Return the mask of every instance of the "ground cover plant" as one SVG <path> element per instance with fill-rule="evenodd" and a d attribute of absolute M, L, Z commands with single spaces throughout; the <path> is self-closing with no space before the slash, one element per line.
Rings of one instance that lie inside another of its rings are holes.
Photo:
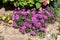
<path fill-rule="evenodd" d="M 43 9 L 40 11 L 36 12 L 36 11 L 35 7 L 33 10 L 29 10 L 29 9 L 26 11 L 23 10 L 22 12 L 18 6 L 18 8 L 14 10 L 14 13 L 12 17 L 13 23 L 12 22 L 13 27 L 19 28 L 22 33 L 31 32 L 32 35 L 35 35 L 37 31 L 40 32 L 40 31 L 45 32 L 46 32 L 47 23 L 52 22 L 50 23 L 54 23 L 55 22 L 55 18 L 53 14 L 49 12 L 45 9 Z"/>
<path fill-rule="evenodd" d="M 8 4 L 8 3 L 15 6 L 16 7 L 20 6 L 22 9 L 29 8 L 31 9 L 35 7 L 39 10 L 41 10 L 42 6 L 42 4 L 46 6 L 48 3 L 49 5 L 50 0 L 1 0 L 3 4 Z"/>
<path fill-rule="evenodd" d="M 54 23 L 56 21 L 57 15 L 56 11 L 58 11 L 56 10 L 57 7 L 56 6 L 53 6 L 54 4 L 56 5 L 55 2 L 58 2 L 57 0 L 53 0 L 51 1 L 51 0 L 2 0 L 3 4 L 7 4 L 10 3 L 10 4 L 15 6 L 15 9 L 13 10 L 13 15 L 5 15 L 0 17 L 0 20 L 4 21 L 3 21 L 13 25 L 12 25 L 14 28 L 17 28 L 20 29 L 19 31 L 22 33 L 25 34 L 25 33 L 30 33 L 32 36 L 36 35 L 37 33 L 41 32 L 41 33 L 45 33 L 46 31 L 47 26 L 49 23 Z M 51 4 L 52 2 L 53 4 Z M 59 3 L 58 3 L 59 4 Z M 55 10 L 55 11 L 54 10 Z M 54 12 L 53 11 L 54 11 Z"/>

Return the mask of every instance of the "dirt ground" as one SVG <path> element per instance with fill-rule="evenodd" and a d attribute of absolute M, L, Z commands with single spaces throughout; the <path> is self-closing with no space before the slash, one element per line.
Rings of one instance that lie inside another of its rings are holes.
<path fill-rule="evenodd" d="M 42 37 L 35 35 L 37 36 L 30 36 L 30 34 L 28 33 L 24 35 L 19 32 L 19 29 L 16 29 L 11 26 L 9 26 L 9 25 L 5 23 L 0 21 L 0 36 L 3 36 L 4 38 L 4 40 L 29 40 L 27 39 L 36 40 L 56 40 L 55 37 L 52 37 L 52 34 L 56 34 L 60 31 L 57 30 L 59 25 L 60 25 L 60 23 L 58 22 L 53 23 L 55 24 L 50 24 L 48 25 L 46 34 L 44 38 L 40 38 Z M 7 13 L 12 13 L 12 11 L 6 11 L 4 10 L 6 9 L 2 8 L 0 10 L 0 15 L 9 14 Z"/>

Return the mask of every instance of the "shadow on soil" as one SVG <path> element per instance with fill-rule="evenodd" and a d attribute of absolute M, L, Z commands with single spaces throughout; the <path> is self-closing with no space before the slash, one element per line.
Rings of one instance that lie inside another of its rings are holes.
<path fill-rule="evenodd" d="M 5 11 L 12 10 L 14 10 L 15 9 L 14 5 L 9 4 L 11 3 L 7 3 L 3 4 L 0 0 L 0 10 L 3 6 L 5 9 Z"/>

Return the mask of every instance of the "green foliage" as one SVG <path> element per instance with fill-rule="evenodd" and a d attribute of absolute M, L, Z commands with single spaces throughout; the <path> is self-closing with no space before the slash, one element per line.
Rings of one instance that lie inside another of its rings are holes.
<path fill-rule="evenodd" d="M 26 31 L 27 33 L 31 31 L 31 29 L 30 28 L 26 28 Z"/>
<path fill-rule="evenodd" d="M 51 1 L 50 8 L 48 10 L 55 15 L 56 21 L 58 19 L 60 8 L 60 1 L 58 0 L 54 0 L 53 3 Z"/>
<path fill-rule="evenodd" d="M 9 1 L 11 2 L 15 0 L 3 0 L 3 3 L 5 3 Z"/>
<path fill-rule="evenodd" d="M 0 40 L 4 40 L 4 37 L 2 36 L 0 36 Z"/>
<path fill-rule="evenodd" d="M 7 3 L 7 2 L 11 3 L 12 1 L 12 4 L 16 7 L 21 6 L 22 8 L 29 7 L 35 7 L 40 10 L 42 8 L 41 5 L 41 3 L 45 0 L 3 0 L 3 3 Z"/>

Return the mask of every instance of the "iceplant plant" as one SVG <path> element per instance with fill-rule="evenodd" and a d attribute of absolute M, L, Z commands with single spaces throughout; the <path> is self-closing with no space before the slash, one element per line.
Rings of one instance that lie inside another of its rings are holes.
<path fill-rule="evenodd" d="M 46 32 L 46 28 L 48 24 L 47 24 L 47 22 L 50 19 L 50 22 L 54 23 L 55 22 L 55 18 L 53 14 L 47 11 L 46 9 L 43 9 L 41 11 L 38 11 L 37 13 L 36 12 L 37 11 L 36 8 L 33 8 L 33 10 L 30 10 L 30 9 L 27 10 L 26 11 L 23 10 L 22 12 L 21 9 L 19 7 L 14 10 L 13 14 L 14 13 L 12 17 L 13 23 L 12 23 L 13 27 L 18 28 L 19 28 L 21 33 L 23 33 L 24 34 L 28 32 L 30 32 L 31 35 L 33 36 L 36 35 L 36 31 L 39 30 L 38 32 Z M 50 18 L 51 18 L 51 19 Z"/>

